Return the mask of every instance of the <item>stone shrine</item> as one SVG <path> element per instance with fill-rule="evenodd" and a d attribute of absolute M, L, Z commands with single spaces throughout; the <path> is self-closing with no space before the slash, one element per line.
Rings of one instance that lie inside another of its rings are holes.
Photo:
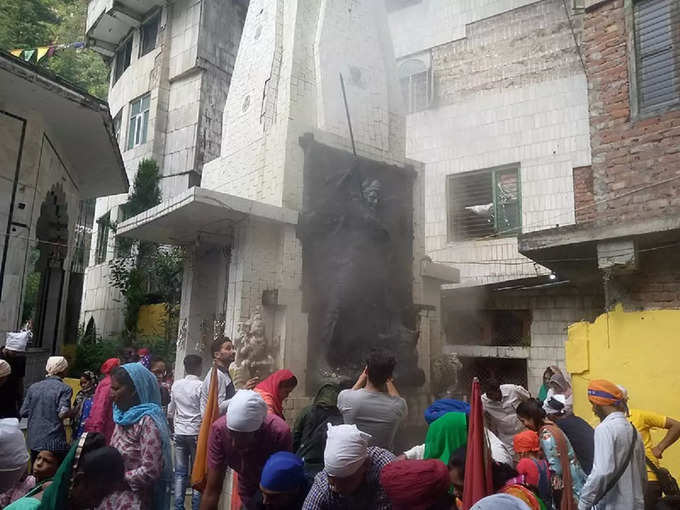
<path fill-rule="evenodd" d="M 384 3 L 371 0 L 250 0 L 223 118 L 221 156 L 204 165 L 202 183 L 119 225 L 119 235 L 185 246 L 186 257 L 180 317 L 180 338 L 175 377 L 182 377 L 182 358 L 189 352 L 209 357 L 207 340 L 219 334 L 238 340 L 236 366 L 261 373 L 283 367 L 293 370 L 300 382 L 291 400 L 293 407 L 304 405 L 324 378 L 357 377 L 370 347 L 386 347 L 399 358 L 397 383 L 413 403 L 413 420 L 423 422 L 419 410 L 429 398 L 430 341 L 439 338 L 440 284 L 457 281 L 457 270 L 430 261 L 424 254 L 422 165 L 405 159 L 405 122 Z M 357 156 L 353 155 L 339 75 L 344 76 Z M 208 323 L 214 334 L 203 334 Z"/>

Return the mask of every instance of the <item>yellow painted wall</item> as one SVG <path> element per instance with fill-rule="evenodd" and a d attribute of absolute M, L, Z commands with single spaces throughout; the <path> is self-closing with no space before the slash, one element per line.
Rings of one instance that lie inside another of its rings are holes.
<path fill-rule="evenodd" d="M 138 333 L 145 336 L 164 336 L 165 332 L 166 313 L 165 304 L 160 304 L 142 305 L 139 310 L 137 326 L 138 328 Z"/>
<path fill-rule="evenodd" d="M 630 407 L 652 411 L 679 419 L 680 411 L 680 310 L 662 310 L 625 313 L 620 305 L 613 311 L 598 317 L 594 323 L 582 322 L 570 326 L 566 346 L 566 365 L 571 375 L 574 392 L 574 412 L 595 426 L 598 422 L 587 399 L 587 386 L 591 379 L 607 379 L 628 389 Z M 680 473 L 680 441 L 666 451 L 662 463 L 677 477 Z M 663 436 L 663 432 L 656 432 L 654 438 L 657 442 Z"/>

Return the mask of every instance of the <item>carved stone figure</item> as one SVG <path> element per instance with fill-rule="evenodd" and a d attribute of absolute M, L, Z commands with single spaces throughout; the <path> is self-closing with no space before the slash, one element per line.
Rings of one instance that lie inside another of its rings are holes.
<path fill-rule="evenodd" d="M 274 369 L 274 359 L 271 354 L 273 346 L 268 342 L 265 336 L 265 324 L 262 318 L 262 308 L 257 306 L 247 321 L 241 322 L 238 326 L 239 337 L 235 341 L 235 360 L 231 365 L 229 370 L 236 387 L 241 389 L 250 378 L 257 377 L 263 379 L 272 373 Z"/>
<path fill-rule="evenodd" d="M 188 321 L 186 317 L 182 320 L 177 339 L 177 351 L 182 351 L 186 348 L 188 335 Z"/>

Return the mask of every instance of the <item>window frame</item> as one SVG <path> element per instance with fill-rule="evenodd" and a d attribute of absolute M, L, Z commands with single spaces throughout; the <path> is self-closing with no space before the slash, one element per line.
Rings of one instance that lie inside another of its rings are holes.
<path fill-rule="evenodd" d="M 110 211 L 97 218 L 97 240 L 95 248 L 95 265 L 101 264 L 106 262 L 108 253 L 108 240 L 110 233 Z"/>
<path fill-rule="evenodd" d="M 120 137 L 122 130 L 122 116 L 123 110 L 122 106 L 113 118 L 113 125 L 114 135 L 118 144 L 120 145 Z"/>
<path fill-rule="evenodd" d="M 420 57 L 409 57 L 399 62 L 398 67 L 398 72 L 399 84 L 404 101 L 406 114 L 413 114 L 427 110 L 432 107 L 434 94 L 432 64 L 430 54 L 425 55 L 421 54 Z M 417 106 L 416 95 L 414 86 L 415 78 L 423 75 L 425 76 L 425 104 L 420 108 Z M 419 63 L 422 67 L 422 70 L 415 72 L 404 72 L 403 70 L 409 67 L 417 66 Z M 404 80 L 408 80 L 406 87 L 407 94 L 404 93 Z"/>
<path fill-rule="evenodd" d="M 159 31 L 160 31 L 161 15 L 161 9 L 157 9 L 154 13 L 147 17 L 145 21 L 139 26 L 139 47 L 138 58 L 143 57 L 157 48 Z M 153 46 L 149 48 L 145 49 L 145 28 L 155 22 L 156 28 Z"/>
<path fill-rule="evenodd" d="M 130 150 L 136 147 L 147 143 L 148 139 L 148 127 L 150 112 L 151 101 L 150 92 L 148 92 L 134 99 L 128 104 L 129 110 L 127 131 L 126 150 Z M 148 96 L 148 105 L 143 110 L 143 102 Z M 139 112 L 134 113 L 136 103 L 139 103 Z M 137 136 L 142 132 L 144 135 L 142 140 L 142 136 Z M 134 132 L 130 131 L 134 128 Z"/>
<path fill-rule="evenodd" d="M 112 85 L 116 83 L 122 76 L 127 69 L 131 66 L 132 56 L 132 51 L 133 37 L 131 33 L 130 35 L 126 37 L 121 45 L 116 49 L 113 60 Z M 120 56 L 124 54 L 127 62 L 123 69 L 119 71 Z"/>
<path fill-rule="evenodd" d="M 626 34 L 626 41 L 628 60 L 629 90 L 630 120 L 634 122 L 638 120 L 643 120 L 650 117 L 655 117 L 680 108 L 680 93 L 674 101 L 644 108 L 641 104 L 640 87 L 638 70 L 640 66 L 640 60 L 641 56 L 638 50 L 638 45 L 634 11 L 635 3 L 640 0 L 624 0 L 624 14 Z M 680 80 L 680 68 L 676 72 Z"/>
<path fill-rule="evenodd" d="M 511 164 L 503 165 L 478 170 L 456 173 L 447 175 L 445 186 L 447 214 L 447 243 L 475 242 L 486 239 L 498 239 L 510 237 L 516 237 L 522 233 L 523 224 L 522 187 L 522 176 L 520 163 L 515 163 Z M 486 173 L 491 173 L 491 194 L 494 215 L 493 234 L 475 237 L 473 236 L 465 237 L 457 235 L 454 226 L 454 218 L 456 214 L 456 208 L 452 197 L 453 192 L 454 180 L 461 177 L 477 175 Z M 499 218 L 498 210 L 497 175 L 513 170 L 516 174 L 517 180 L 517 214 L 518 224 L 516 228 L 499 232 L 498 222 Z"/>

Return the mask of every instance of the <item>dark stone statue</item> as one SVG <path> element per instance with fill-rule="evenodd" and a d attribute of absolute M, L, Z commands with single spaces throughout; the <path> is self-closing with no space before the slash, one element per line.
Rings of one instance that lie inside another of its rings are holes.
<path fill-rule="evenodd" d="M 303 293 L 305 308 L 309 315 L 309 356 L 311 381 L 327 378 L 355 377 L 363 368 L 368 352 L 373 348 L 384 348 L 394 353 L 398 360 L 396 376 L 400 385 L 421 385 L 424 380 L 423 372 L 417 367 L 417 333 L 412 304 L 412 176 L 404 169 L 365 159 L 354 158 L 346 152 L 319 144 L 308 138 L 303 138 L 305 153 L 305 190 L 301 230 L 303 245 Z"/>

